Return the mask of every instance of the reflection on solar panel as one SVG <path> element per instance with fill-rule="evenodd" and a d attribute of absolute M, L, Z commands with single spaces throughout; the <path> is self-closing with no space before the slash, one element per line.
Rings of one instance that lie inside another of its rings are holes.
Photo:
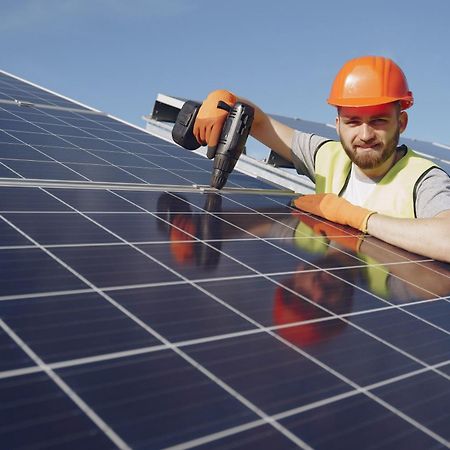
<path fill-rule="evenodd" d="M 210 162 L 106 115 L 88 109 L 3 73 L 0 78 L 0 271 L 0 441 L 3 449 L 203 448 L 346 448 L 448 448 L 450 435 L 450 267 L 394 248 L 370 237 L 363 238 L 350 229 L 317 220 L 288 207 L 292 194 L 238 173 L 232 175 L 226 188 L 220 194 L 200 188 L 209 181 Z"/>

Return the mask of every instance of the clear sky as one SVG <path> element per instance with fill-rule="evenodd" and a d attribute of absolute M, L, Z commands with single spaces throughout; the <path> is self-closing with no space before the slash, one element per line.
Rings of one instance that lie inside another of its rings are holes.
<path fill-rule="evenodd" d="M 450 0 L 380 0 L 369 2 L 358 0 L 321 1 L 281 0 L 276 1 L 214 0 L 0 0 L 1 9 L 0 32 L 0 68 L 135 124 L 144 125 L 141 116 L 151 112 L 157 92 L 200 100 L 213 88 L 226 88 L 253 101 L 268 112 L 320 122 L 334 123 L 335 111 L 325 103 L 332 80 L 344 61 L 357 56 L 373 54 L 391 57 L 403 68 L 415 97 L 415 104 L 410 111 L 410 122 L 404 136 L 450 145 Z"/>

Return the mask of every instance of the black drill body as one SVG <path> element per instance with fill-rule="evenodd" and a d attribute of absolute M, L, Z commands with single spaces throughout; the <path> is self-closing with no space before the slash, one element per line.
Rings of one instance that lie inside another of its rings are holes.
<path fill-rule="evenodd" d="M 239 102 L 231 107 L 223 102 L 219 102 L 218 107 L 229 112 L 224 125 L 216 148 L 208 148 L 207 155 L 209 159 L 214 159 L 212 177 L 209 185 L 214 188 L 221 189 L 225 184 L 237 161 L 244 150 L 246 141 L 254 118 L 254 108 L 244 103 Z M 200 147 L 200 145 L 193 134 L 193 130 L 196 117 L 201 104 L 193 101 L 188 101 L 183 106 L 178 115 L 176 122 L 172 131 L 172 136 L 175 142 L 187 149 L 194 150 Z"/>

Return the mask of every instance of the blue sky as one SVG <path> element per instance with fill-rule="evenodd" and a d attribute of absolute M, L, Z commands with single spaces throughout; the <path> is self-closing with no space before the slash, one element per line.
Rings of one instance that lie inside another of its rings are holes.
<path fill-rule="evenodd" d="M 334 123 L 335 111 L 325 102 L 335 74 L 346 59 L 366 54 L 384 55 L 392 58 L 403 68 L 415 97 L 415 104 L 410 111 L 410 122 L 404 136 L 450 145 L 450 2 L 445 0 L 411 1 L 378 0 L 373 2 L 343 0 L 314 2 L 297 0 L 273 1 L 155 0 L 2 0 L 2 18 L 0 22 L 0 52 L 2 69 L 138 125 L 144 125 L 141 116 L 150 112 L 157 92 L 201 100 L 211 89 L 226 88 L 252 100 L 268 112 L 320 122 Z"/>

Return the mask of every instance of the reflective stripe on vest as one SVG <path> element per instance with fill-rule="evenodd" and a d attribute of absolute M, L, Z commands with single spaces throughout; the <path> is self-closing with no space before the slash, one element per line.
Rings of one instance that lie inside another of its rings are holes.
<path fill-rule="evenodd" d="M 408 148 L 407 152 L 389 171 L 377 184 L 374 190 L 362 206 L 371 210 L 394 217 L 405 218 L 415 218 L 414 196 L 416 185 L 423 174 L 432 168 L 437 166 L 432 162 L 420 156 Z M 316 193 L 334 193 L 339 195 L 345 186 L 351 170 L 351 162 L 339 142 L 331 141 L 322 145 L 317 151 L 315 163 Z"/>

